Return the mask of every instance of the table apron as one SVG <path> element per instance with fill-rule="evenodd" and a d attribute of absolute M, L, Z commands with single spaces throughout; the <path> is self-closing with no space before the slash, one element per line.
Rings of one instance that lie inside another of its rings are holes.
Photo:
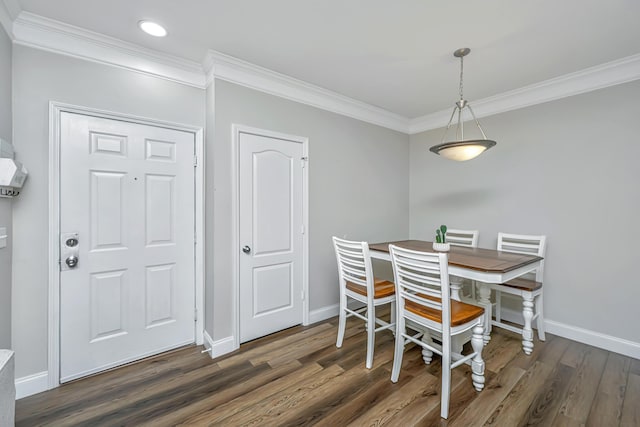
<path fill-rule="evenodd" d="M 449 265 L 449 275 L 465 278 L 482 282 L 500 284 L 521 276 L 525 274 L 533 271 L 540 266 L 542 260 L 540 260 L 512 270 L 507 272 L 487 272 Z M 370 253 L 371 258 L 389 261 L 392 261 L 389 253 L 381 251 L 371 250 Z"/>

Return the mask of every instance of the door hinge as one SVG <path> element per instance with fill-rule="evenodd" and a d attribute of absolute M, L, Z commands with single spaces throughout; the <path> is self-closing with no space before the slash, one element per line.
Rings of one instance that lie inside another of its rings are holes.
<path fill-rule="evenodd" d="M 301 157 L 301 165 L 304 169 L 305 166 L 305 164 L 308 160 L 308 157 L 304 156 L 306 157 Z"/>
<path fill-rule="evenodd" d="M 304 290 L 301 290 L 301 300 L 305 301 L 303 300 L 305 300 L 305 295 Z"/>
<path fill-rule="evenodd" d="M 301 234 L 305 234 L 306 230 L 305 229 L 305 225 L 301 225 L 300 230 Z"/>
<path fill-rule="evenodd" d="M 194 308 L 194 321 L 197 321 L 198 319 L 198 312 L 197 308 Z"/>
<path fill-rule="evenodd" d="M 194 167 L 197 167 L 198 165 L 198 159 L 197 155 L 194 155 L 193 164 Z"/>

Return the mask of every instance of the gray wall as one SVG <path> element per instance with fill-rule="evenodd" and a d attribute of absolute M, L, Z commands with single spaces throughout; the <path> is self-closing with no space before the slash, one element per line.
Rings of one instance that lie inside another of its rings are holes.
<path fill-rule="evenodd" d="M 12 228 L 11 199 L 0 198 L 0 227 L 7 227 L 9 237 L 7 247 L 0 249 L 0 349 L 11 348 L 11 276 Z M 12 142 L 11 82 L 12 70 L 12 44 L 4 29 L 0 25 L 0 138 Z"/>
<path fill-rule="evenodd" d="M 12 326 L 13 348 L 16 352 L 16 378 L 47 370 L 48 274 L 48 147 L 49 141 L 48 104 L 50 100 L 179 123 L 204 127 L 205 115 L 205 102 L 204 91 L 138 73 L 21 46 L 15 46 L 13 58 L 14 128 L 14 144 L 30 174 L 20 197 L 14 200 L 13 218 L 14 232 L 13 273 L 13 321 Z"/>
<path fill-rule="evenodd" d="M 481 119 L 489 138 L 497 139 L 497 146 L 475 160 L 459 164 L 430 154 L 427 148 L 440 141 L 442 129 L 412 136 L 410 147 L 411 170 L 410 185 L 410 233 L 413 238 L 432 239 L 436 226 L 443 223 L 453 228 L 480 229 L 480 247 L 495 248 L 498 231 L 527 234 L 546 234 L 548 238 L 545 278 L 544 310 L 547 319 L 640 343 L 636 303 L 640 300 L 639 278 L 635 268 L 640 262 L 640 252 L 637 244 L 640 239 L 640 194 L 639 189 L 640 128 L 637 100 L 640 95 L 640 80 L 622 85 Z"/>
<path fill-rule="evenodd" d="M 308 227 L 310 242 L 310 310 L 317 309 L 338 303 L 337 273 L 331 240 L 332 235 L 372 241 L 408 237 L 409 167 L 408 136 L 376 126 L 225 82 L 215 80 L 215 139 L 213 147 L 208 146 L 207 165 L 207 187 L 215 187 L 212 210 L 207 215 L 208 242 L 213 241 L 213 269 L 208 270 L 207 295 L 213 295 L 213 316 L 206 325 L 214 340 L 231 336 L 232 293 L 231 200 L 231 124 L 240 124 L 309 138 L 309 199 L 310 222 Z"/>

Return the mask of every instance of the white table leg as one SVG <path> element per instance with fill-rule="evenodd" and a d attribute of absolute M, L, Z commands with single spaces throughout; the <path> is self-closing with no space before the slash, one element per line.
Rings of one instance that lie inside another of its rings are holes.
<path fill-rule="evenodd" d="M 454 276 L 450 276 L 450 291 L 451 299 L 458 301 L 461 301 L 460 292 L 462 288 L 463 284 L 463 279 L 459 277 Z"/>
<path fill-rule="evenodd" d="M 485 345 L 489 342 L 491 338 L 490 334 L 492 325 L 491 324 L 491 317 L 492 305 L 490 300 L 491 290 L 488 283 L 480 282 L 476 282 L 478 287 L 478 303 L 484 307 L 485 311 L 484 340 Z"/>
<path fill-rule="evenodd" d="M 476 354 L 472 360 L 471 366 L 472 368 L 472 381 L 474 386 L 477 391 L 481 391 L 484 387 L 485 383 L 484 371 L 485 369 L 485 363 L 482 357 L 483 339 L 482 333 L 484 328 L 478 325 L 474 327 L 471 341 L 473 349 Z"/>
<path fill-rule="evenodd" d="M 461 291 L 463 284 L 464 279 L 456 276 L 450 276 L 450 291 L 451 299 L 457 301 L 461 301 Z M 456 353 L 461 354 L 465 342 L 469 341 L 469 334 L 462 334 L 452 337 L 451 344 L 451 348 L 452 352 Z"/>
<path fill-rule="evenodd" d="M 433 352 L 423 347 L 422 350 L 423 360 L 425 364 L 430 364 L 432 360 L 433 356 Z M 432 345 L 432 341 L 429 329 L 425 329 L 424 333 L 421 339 L 425 344 Z"/>
<path fill-rule="evenodd" d="M 523 292 L 523 310 L 524 324 L 522 332 L 523 342 L 522 340 L 523 350 L 528 356 L 532 353 L 534 345 L 533 344 L 533 332 L 532 327 L 533 309 L 534 305 L 533 300 L 533 294 L 530 292 Z"/>

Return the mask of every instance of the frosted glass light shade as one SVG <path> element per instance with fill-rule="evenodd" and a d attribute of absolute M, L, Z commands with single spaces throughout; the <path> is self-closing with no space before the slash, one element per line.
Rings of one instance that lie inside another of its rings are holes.
<path fill-rule="evenodd" d="M 478 156 L 488 149 L 496 145 L 496 141 L 485 139 L 479 139 L 477 140 L 470 140 L 450 142 L 437 145 L 430 148 L 430 151 L 448 159 L 458 161 L 464 161 L 472 159 Z"/>

